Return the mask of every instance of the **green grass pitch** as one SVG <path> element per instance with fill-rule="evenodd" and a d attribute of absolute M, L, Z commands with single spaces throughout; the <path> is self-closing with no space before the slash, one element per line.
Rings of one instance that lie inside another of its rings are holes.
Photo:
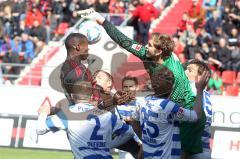
<path fill-rule="evenodd" d="M 30 149 L 6 148 L 2 148 L 1 146 L 0 151 L 0 159 L 73 159 L 73 156 L 71 152 L 56 151 L 40 150 Z M 115 156 L 112 157 L 115 159 L 119 159 L 119 157 L 115 155 Z"/>

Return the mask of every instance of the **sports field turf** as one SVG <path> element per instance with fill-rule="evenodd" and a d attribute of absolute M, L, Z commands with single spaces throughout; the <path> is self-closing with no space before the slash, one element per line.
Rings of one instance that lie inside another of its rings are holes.
<path fill-rule="evenodd" d="M 56 151 L 38 150 L 30 149 L 32 150 L 27 149 L 23 149 L 5 148 L 0 148 L 0 159 L 73 159 L 73 156 L 71 152 Z M 114 156 L 114 159 L 118 159 L 118 156 Z"/>

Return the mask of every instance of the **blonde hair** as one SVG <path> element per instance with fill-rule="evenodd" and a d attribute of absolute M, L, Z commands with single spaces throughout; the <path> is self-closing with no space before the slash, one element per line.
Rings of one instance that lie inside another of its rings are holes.
<path fill-rule="evenodd" d="M 10 6 L 8 5 L 4 7 L 4 14 L 7 15 L 11 15 L 12 10 Z"/>
<path fill-rule="evenodd" d="M 163 57 L 167 57 L 170 56 L 174 49 L 175 45 L 174 41 L 172 40 L 170 36 L 166 34 L 154 33 L 151 35 L 151 39 L 153 43 L 153 46 L 158 50 L 162 50 L 162 55 Z"/>

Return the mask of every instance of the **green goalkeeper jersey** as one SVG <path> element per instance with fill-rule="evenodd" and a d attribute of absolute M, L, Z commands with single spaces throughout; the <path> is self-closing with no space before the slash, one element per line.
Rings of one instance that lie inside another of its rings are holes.
<path fill-rule="evenodd" d="M 174 75 L 175 81 L 171 96 L 171 100 L 181 105 L 185 108 L 192 109 L 194 103 L 195 97 L 191 89 L 189 82 L 182 66 L 180 62 L 176 56 L 173 53 L 171 56 L 164 60 L 163 65 L 172 71 Z M 116 27 L 106 20 L 105 19 L 103 26 L 108 35 L 118 44 L 125 49 L 136 56 L 140 58 L 143 62 L 146 70 L 148 70 L 150 75 L 154 72 L 157 71 L 160 66 L 159 64 L 154 63 L 146 56 L 148 51 L 147 47 L 143 46 L 139 44 L 135 41 L 129 38 L 117 29 Z M 195 123 L 185 122 L 180 124 L 180 129 L 182 149 L 187 152 L 191 154 L 202 152 L 201 137 L 205 122 L 204 121 L 204 116 L 200 119 L 200 123 Z"/>

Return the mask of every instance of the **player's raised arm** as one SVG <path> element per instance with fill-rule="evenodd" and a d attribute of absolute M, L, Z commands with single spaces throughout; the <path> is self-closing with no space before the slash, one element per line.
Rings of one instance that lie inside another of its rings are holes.
<path fill-rule="evenodd" d="M 200 117 L 202 113 L 203 99 L 202 101 L 203 97 L 203 91 L 205 88 L 209 80 L 210 74 L 209 72 L 205 70 L 201 76 L 197 77 L 196 81 L 195 82 L 196 87 L 197 91 L 197 95 L 195 101 L 194 107 L 193 108 L 195 112 L 196 112 L 199 117 Z"/>
<path fill-rule="evenodd" d="M 138 57 L 142 59 L 145 59 L 146 57 L 147 49 L 145 46 L 141 45 L 132 39 L 131 39 L 125 35 L 120 31 L 113 25 L 109 22 L 102 16 L 98 13 L 96 12 L 92 9 L 88 9 L 84 10 L 78 11 L 78 14 L 85 18 L 91 19 L 95 20 L 98 24 L 102 25 L 107 33 L 111 38 L 113 40 L 122 47 L 128 51 L 132 53 Z"/>
<path fill-rule="evenodd" d="M 58 112 L 58 114 L 56 115 L 48 116 L 50 113 L 50 106 L 41 106 L 38 110 L 39 115 L 38 117 L 36 133 L 39 135 L 42 135 L 48 132 L 48 131 L 52 131 L 55 132 L 59 130 L 62 130 L 67 128 L 67 122 L 66 118 L 63 113 L 64 112 Z"/>

